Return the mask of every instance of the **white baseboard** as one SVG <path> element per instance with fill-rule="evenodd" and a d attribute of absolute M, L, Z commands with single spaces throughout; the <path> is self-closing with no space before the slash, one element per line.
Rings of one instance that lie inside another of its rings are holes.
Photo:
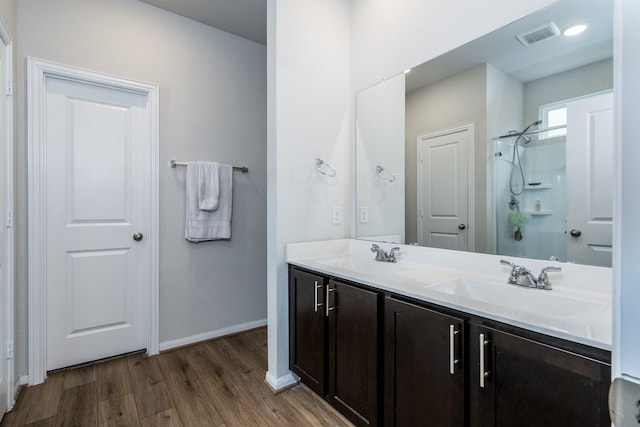
<path fill-rule="evenodd" d="M 179 347 L 185 346 L 212 339 L 249 330 L 267 325 L 267 318 L 254 321 L 248 322 L 224 328 L 203 333 L 182 338 L 161 342 L 159 345 L 159 350 L 164 351 Z"/>
<path fill-rule="evenodd" d="M 296 375 L 291 372 L 283 376 L 277 378 L 273 376 L 270 372 L 267 372 L 265 379 L 266 382 L 274 392 L 274 393 L 278 393 L 298 384 L 299 379 Z"/>

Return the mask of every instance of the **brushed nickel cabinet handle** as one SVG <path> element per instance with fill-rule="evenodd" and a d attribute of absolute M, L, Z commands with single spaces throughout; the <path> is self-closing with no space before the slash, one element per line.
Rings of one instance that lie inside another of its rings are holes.
<path fill-rule="evenodd" d="M 133 234 L 133 239 L 136 241 L 141 241 L 143 238 L 144 237 L 142 233 L 141 232 L 137 232 Z"/>
<path fill-rule="evenodd" d="M 330 292 L 335 292 L 336 288 L 331 289 L 328 285 L 326 289 L 325 302 L 325 314 L 328 318 L 329 312 L 335 310 L 335 305 L 334 307 L 330 307 L 330 302 L 329 298 Z"/>
<path fill-rule="evenodd" d="M 455 372 L 455 365 L 459 363 L 461 359 L 456 359 L 455 346 L 456 335 L 458 335 L 460 331 L 455 329 L 455 325 L 449 325 L 449 336 L 450 346 L 449 350 L 450 354 L 449 373 L 454 376 Z"/>
<path fill-rule="evenodd" d="M 485 369 L 485 353 L 486 345 L 490 342 L 487 340 L 485 340 L 485 334 L 480 333 L 479 336 L 479 351 L 480 361 L 479 365 L 480 381 L 480 387 L 483 388 L 485 387 L 485 378 L 490 374 Z"/>
<path fill-rule="evenodd" d="M 318 312 L 318 308 L 324 304 L 322 303 L 318 303 L 318 290 L 322 288 L 322 285 L 317 283 L 319 282 L 316 279 L 314 286 L 315 286 L 314 299 L 314 311 L 317 312 Z"/>

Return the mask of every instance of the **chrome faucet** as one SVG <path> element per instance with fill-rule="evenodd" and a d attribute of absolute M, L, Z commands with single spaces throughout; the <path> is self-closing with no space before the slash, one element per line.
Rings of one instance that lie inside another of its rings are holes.
<path fill-rule="evenodd" d="M 506 260 L 500 260 L 500 264 L 509 265 L 512 269 L 508 281 L 509 284 L 540 289 L 551 290 L 552 286 L 547 274 L 547 272 L 554 271 L 561 271 L 561 267 L 557 266 L 550 266 L 543 268 L 538 277 L 535 277 L 530 270 L 523 266 L 520 266 Z"/>
<path fill-rule="evenodd" d="M 376 244 L 372 244 L 371 251 L 372 252 L 376 253 L 375 260 L 380 261 L 386 262 L 390 262 L 394 263 L 397 262 L 397 258 L 396 254 L 400 249 L 399 247 L 395 247 L 391 249 L 388 253 Z"/>

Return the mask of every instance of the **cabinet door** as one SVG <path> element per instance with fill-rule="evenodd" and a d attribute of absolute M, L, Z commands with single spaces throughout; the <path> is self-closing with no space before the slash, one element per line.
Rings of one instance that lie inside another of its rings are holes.
<path fill-rule="evenodd" d="M 547 426 L 580 427 L 609 426 L 607 395 L 610 382 L 610 366 L 579 355 L 490 328 L 477 326 L 472 328 L 470 340 L 473 359 L 471 378 L 470 405 L 471 426 Z"/>
<path fill-rule="evenodd" d="M 387 298 L 385 302 L 385 426 L 464 426 L 464 377 L 464 320 L 392 298 Z"/>
<path fill-rule="evenodd" d="M 326 391 L 325 384 L 326 353 L 325 348 L 325 313 L 324 309 L 325 279 L 321 276 L 293 268 L 290 270 L 289 303 L 290 329 L 290 368 L 305 384 L 319 395 L 324 396 Z"/>
<path fill-rule="evenodd" d="M 329 284 L 328 298 L 329 308 L 329 402 L 356 425 L 378 425 L 378 373 L 379 369 L 378 344 L 378 308 L 379 294 L 374 292 L 332 280 Z"/>

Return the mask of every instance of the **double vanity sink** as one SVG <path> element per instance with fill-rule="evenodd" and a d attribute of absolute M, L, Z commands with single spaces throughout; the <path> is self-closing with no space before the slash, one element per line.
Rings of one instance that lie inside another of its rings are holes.
<path fill-rule="evenodd" d="M 399 253 L 397 263 L 376 261 L 368 249 L 371 243 L 345 240 L 340 254 L 328 254 L 321 249 L 322 242 L 313 244 L 317 246 L 311 253 L 299 252 L 306 244 L 289 245 L 289 263 L 333 276 L 425 301 L 511 324 L 531 330 L 607 350 L 611 349 L 612 308 L 609 269 L 587 266 L 563 265 L 565 272 L 549 272 L 549 277 L 554 289 L 546 290 L 507 284 L 510 268 L 499 263 L 500 257 L 491 255 L 451 253 L 455 263 L 460 264 L 461 268 L 453 268 L 450 260 L 444 262 L 428 252 L 435 250 L 427 248 L 406 247 Z M 525 260 L 518 263 L 536 264 L 530 268 L 534 271 L 551 264 L 543 261 Z M 328 242 L 327 251 L 337 250 L 331 245 L 341 241 Z M 481 259 L 472 261 L 464 260 L 465 256 Z M 446 257 L 446 251 L 439 251 L 440 258 Z M 426 262 L 420 262 L 423 255 Z M 463 269 L 465 265 L 472 268 Z"/>
<path fill-rule="evenodd" d="M 307 385 L 358 426 L 386 426 L 441 425 L 477 427 L 523 425 L 610 426 L 606 401 L 610 378 L 611 321 L 611 269 L 563 264 L 560 272 L 557 264 L 542 261 L 509 259 L 506 266 L 499 256 L 464 253 L 408 246 L 390 252 L 391 245 L 344 239 L 344 240 L 287 245 L 289 284 L 290 369 Z M 549 289 L 518 286 L 508 282 L 522 283 Z M 530 275 L 545 270 L 549 277 Z M 397 262 L 376 261 L 377 257 Z"/>

